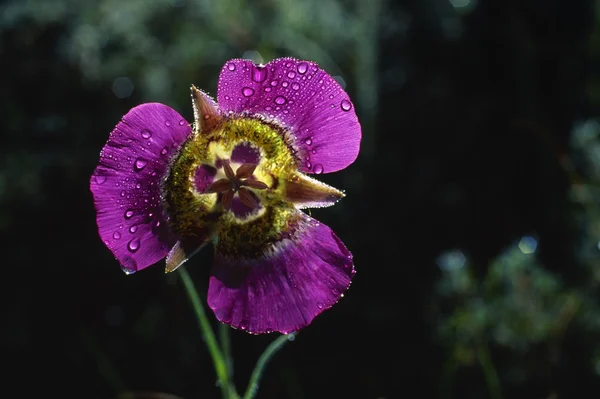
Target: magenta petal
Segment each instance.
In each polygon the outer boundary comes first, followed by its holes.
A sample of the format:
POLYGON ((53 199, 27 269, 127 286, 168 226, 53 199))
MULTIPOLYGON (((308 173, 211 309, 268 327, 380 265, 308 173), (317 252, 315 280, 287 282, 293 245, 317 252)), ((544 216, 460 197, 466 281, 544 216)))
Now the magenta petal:
POLYGON ((284 333, 295 331, 309 324, 313 318, 336 303, 349 286, 354 272, 351 254, 330 228, 303 214, 291 239, 283 239, 265 250, 261 258, 253 260, 247 259, 232 259, 221 255, 217 249, 208 292, 208 303, 220 321, 255 334, 277 331, 284 333))
POLYGON ((121 264, 125 273, 132 273, 148 266, 165 257, 176 241, 168 226, 161 204, 161 182, 167 172, 170 159, 191 133, 191 127, 176 111, 165 105, 154 103, 146 103, 138 106, 129 111, 112 132, 101 153, 100 161, 91 178, 90 187, 94 197, 99 234, 104 242, 121 264))
POLYGON ((361 137, 361 128, 353 105, 348 96, 338 83, 326 72, 319 68, 316 63, 288 58, 280 58, 272 61, 264 66, 257 66, 250 61, 238 59, 227 62, 221 72, 218 87, 218 104, 222 111, 238 113, 260 114, 277 119, 293 130, 299 152, 300 169, 307 173, 328 173, 343 169, 352 163, 358 155, 361 137))

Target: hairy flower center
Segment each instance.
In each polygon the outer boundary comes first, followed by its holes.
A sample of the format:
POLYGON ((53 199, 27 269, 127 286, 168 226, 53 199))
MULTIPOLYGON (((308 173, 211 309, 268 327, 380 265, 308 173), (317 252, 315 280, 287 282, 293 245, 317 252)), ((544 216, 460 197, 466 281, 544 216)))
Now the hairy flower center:
MULTIPOLYGON (((249 228, 250 223, 255 224, 266 218, 266 209, 273 205, 281 206, 285 182, 298 170, 291 145, 288 143, 286 133, 277 126, 267 123, 259 118, 237 117, 225 117, 208 130, 200 131, 196 129, 193 136, 183 145, 180 152, 173 160, 166 180, 163 185, 164 203, 174 231, 181 235, 199 234, 198 230, 216 222, 235 225, 242 224, 249 228)), ((273 221, 266 224, 259 229, 270 229, 273 221)))

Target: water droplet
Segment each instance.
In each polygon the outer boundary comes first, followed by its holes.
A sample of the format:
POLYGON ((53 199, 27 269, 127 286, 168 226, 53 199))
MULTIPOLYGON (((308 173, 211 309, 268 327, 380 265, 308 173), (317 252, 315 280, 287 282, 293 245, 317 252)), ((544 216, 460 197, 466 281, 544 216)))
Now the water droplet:
POLYGON ((305 164, 308 169, 311 169, 312 167, 312 165, 308 160, 305 164))
POLYGON ((157 222, 156 220, 155 227, 159 227, 161 224, 160 220, 158 220, 157 222))
POLYGON ((267 69, 263 67, 258 66, 254 66, 253 71, 252 77, 254 81, 258 82, 262 82, 266 79, 267 75, 267 69))
POLYGON ((296 75, 297 74, 293 71, 289 71, 287 75, 289 77, 287 78, 293 79, 296 75))
POLYGON ((286 81, 285 80, 282 84, 283 87, 288 87, 289 83, 286 81))
POLYGON ((130 233, 134 234, 132 233, 134 233, 138 230, 138 226, 136 225, 132 225, 132 227, 131 225, 129 229, 130 233))
POLYGON ((180 120, 179 123, 180 126, 184 126, 186 123, 186 121, 184 120, 180 120))
POLYGON ((346 100, 342 100, 341 103, 341 107, 343 111, 349 111, 352 107, 352 105, 350 101, 346 100))
POLYGON ((314 170, 315 174, 319 174, 323 173, 323 166, 320 164, 315 164, 314 166, 314 170))
POLYGON ((334 95, 332 94, 328 97, 331 99, 335 98, 334 97, 334 95))
POLYGON ((273 80, 273 82, 272 80, 270 84, 272 84, 270 85, 274 87, 278 85, 278 81, 276 80, 273 80))
POLYGON ((306 138, 304 141, 304 142, 306 145, 310 145, 312 144, 312 140, 309 136, 309 138, 306 138))
POLYGON ((127 247, 130 252, 136 252, 140 247, 140 239, 136 237, 129 241, 127 247))
POLYGON ((117 240, 121 238, 121 236, 120 232, 116 231, 113 234, 113 238, 117 240))
POLYGON ((317 303, 317 307, 320 309, 324 308, 323 307, 323 304, 321 303, 317 303))
POLYGON ((147 163, 147 161, 141 158, 138 158, 135 162, 135 167, 136 171, 140 171, 146 167, 147 163))
POLYGON ((169 121, 165 121, 165 126, 170 127, 171 126, 171 122, 169 121))
POLYGON ((130 209, 129 209, 125 212, 124 217, 126 219, 132 219, 130 218, 134 215, 134 211, 130 209))
POLYGON ((310 152, 313 154, 316 154, 317 153, 316 149, 314 149, 310 152))
POLYGON ((270 87, 265 87, 264 91, 267 92, 271 92, 272 88, 270 87))
POLYGON ((125 197, 126 193, 125 190, 123 190, 120 192, 120 196, 122 197, 125 197))
POLYGON ((161 150, 161 155, 166 155, 168 153, 168 149, 169 148, 165 147, 161 150))
POLYGON ((102 184, 106 182, 106 176, 101 176, 97 175, 96 174, 95 179, 96 184, 102 184))
POLYGON ((305 74, 307 72, 308 68, 308 64, 305 62, 301 62, 297 67, 298 73, 303 74, 305 74))
POLYGON ((137 189, 140 189, 141 187, 141 183, 137 183, 136 186, 137 189))
POLYGON ((136 272, 136 269, 133 267, 122 265, 121 267, 123 271, 125 274, 130 275, 136 272))
POLYGON ((149 130, 145 129, 144 128, 141 132, 141 136, 145 139, 151 138, 152 134, 149 130))
POLYGON ((229 63, 228 66, 229 71, 235 71, 236 67, 234 63, 229 63))
POLYGON ((267 106, 266 105, 265 110, 268 111, 272 110, 272 107, 271 106, 267 106))
POLYGON ((249 87, 245 87, 242 89, 242 93, 245 97, 249 97, 253 95, 255 91, 251 88, 249 87))
POLYGON ((246 330, 248 328, 248 324, 247 320, 242 320, 240 324, 240 328, 243 330, 246 330))
POLYGON ((281 96, 277 96, 276 98, 275 96, 274 102, 279 105, 282 105, 286 103, 287 99, 285 97, 281 96))
POLYGON ((291 87, 293 90, 297 90, 301 87, 300 86, 298 83, 294 82, 295 83, 292 83, 291 87))
POLYGON ((154 170, 151 174, 152 177, 155 177, 157 174, 156 170, 155 172, 154 170))

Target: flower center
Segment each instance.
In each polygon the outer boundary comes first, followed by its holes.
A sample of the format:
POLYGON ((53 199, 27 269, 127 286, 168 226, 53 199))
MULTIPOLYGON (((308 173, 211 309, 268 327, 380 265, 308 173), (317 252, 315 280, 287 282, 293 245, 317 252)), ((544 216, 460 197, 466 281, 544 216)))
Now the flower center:
POLYGON ((244 163, 239 166, 235 173, 230 164, 229 160, 222 161, 224 174, 225 173, 226 177, 215 181, 205 189, 205 193, 214 193, 221 194, 221 204, 225 210, 230 210, 234 195, 237 194, 241 201, 250 208, 255 208, 259 206, 259 202, 254 195, 248 188, 260 190, 268 188, 265 183, 255 179, 253 175, 257 165, 253 163, 244 163))

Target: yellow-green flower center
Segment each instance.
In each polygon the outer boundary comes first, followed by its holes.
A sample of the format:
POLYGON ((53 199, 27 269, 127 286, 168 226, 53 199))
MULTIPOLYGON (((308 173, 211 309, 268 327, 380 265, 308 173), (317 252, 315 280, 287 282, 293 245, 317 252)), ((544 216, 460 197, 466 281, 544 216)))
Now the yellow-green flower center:
POLYGON ((205 235, 208 230, 218 237, 220 248, 237 256, 240 250, 239 240, 244 240, 244 256, 260 253, 268 241, 280 239, 280 234, 286 227, 295 211, 293 204, 286 200, 284 194, 286 181, 293 180, 297 167, 292 144, 286 140, 286 133, 276 126, 256 118, 234 116, 223 118, 208 131, 195 131, 172 162, 169 173, 163 185, 163 197, 173 231, 182 236, 194 236, 205 235), (242 216, 231 209, 236 196, 251 211, 242 216), (253 156, 252 163, 235 153, 241 148, 253 156), (206 176, 207 181, 201 180, 206 176))

